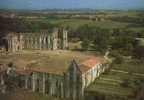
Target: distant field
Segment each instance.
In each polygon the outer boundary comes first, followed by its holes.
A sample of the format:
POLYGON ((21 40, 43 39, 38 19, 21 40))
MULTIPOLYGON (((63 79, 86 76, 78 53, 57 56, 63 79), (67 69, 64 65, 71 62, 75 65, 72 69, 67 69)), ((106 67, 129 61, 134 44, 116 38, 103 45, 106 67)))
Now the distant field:
POLYGON ((62 26, 69 26, 75 29, 76 28, 82 25, 86 24, 99 27, 106 28, 122 28, 126 27, 129 23, 118 22, 110 21, 105 20, 107 21, 94 21, 86 19, 47 19, 41 18, 43 19, 39 18, 41 19, 26 19, 29 21, 38 21, 46 23, 47 22, 54 24, 58 24, 62 26))
POLYGON ((115 28, 125 28, 138 32, 142 30, 144 30, 144 25, 142 25, 140 21, 140 24, 139 21, 139 20, 143 20, 143 16, 144 16, 143 12, 129 11, 108 11, 104 12, 105 11, 101 12, 91 13, 85 13, 79 15, 82 17, 78 18, 74 18, 69 16, 75 16, 80 14, 71 13, 57 14, 49 15, 47 12, 47 15, 43 15, 43 13, 41 13, 41 17, 34 15, 32 16, 34 17, 30 17, 27 15, 23 16, 22 18, 26 20, 31 22, 33 21, 35 22, 50 23, 62 26, 68 26, 72 28, 73 29, 75 29, 82 25, 87 24, 92 26, 96 26, 102 28, 106 28, 110 29, 115 28), (95 19, 95 16, 101 17, 105 19, 100 21, 91 20, 88 18, 84 19, 83 16, 93 16, 95 19), (120 17, 124 18, 126 17, 127 19, 125 20, 121 19, 120 21, 119 19, 120 17), (111 20, 111 18, 115 18, 119 20, 111 20), (68 16, 71 18, 64 18, 64 16, 68 16), (130 18, 135 18, 133 19, 128 19, 130 18), (138 22, 138 23, 134 23, 137 22, 138 22), (136 20, 137 18, 137 21, 136 20))

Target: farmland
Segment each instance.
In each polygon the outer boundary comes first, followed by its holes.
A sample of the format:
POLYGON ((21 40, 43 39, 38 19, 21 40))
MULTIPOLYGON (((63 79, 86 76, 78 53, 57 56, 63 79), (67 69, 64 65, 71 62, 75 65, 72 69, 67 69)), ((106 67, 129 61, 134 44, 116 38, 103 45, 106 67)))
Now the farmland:
POLYGON ((117 97, 117 100, 135 100, 138 95, 139 94, 136 94, 139 89, 139 87, 143 85, 144 83, 144 74, 142 73, 144 69, 142 66, 144 65, 143 63, 139 64, 139 66, 136 66, 131 63, 127 63, 127 66, 126 63, 124 63, 120 65, 115 64, 111 66, 113 67, 110 70, 104 74, 100 76, 100 78, 95 80, 95 82, 90 85, 86 90, 87 95, 91 97, 92 99, 92 100, 96 98, 100 98, 102 95, 105 99, 106 100, 115 100, 117 97), (136 67, 142 68, 138 70, 139 69, 136 67), (99 93, 99 97, 98 95, 99 93))

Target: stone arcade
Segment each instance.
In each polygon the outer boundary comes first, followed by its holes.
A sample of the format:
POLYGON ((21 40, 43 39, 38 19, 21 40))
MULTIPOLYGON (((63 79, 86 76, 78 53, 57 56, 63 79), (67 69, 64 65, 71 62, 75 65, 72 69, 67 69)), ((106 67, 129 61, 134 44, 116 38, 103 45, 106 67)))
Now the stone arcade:
POLYGON ((8 34, 5 38, 7 42, 7 50, 11 52, 14 52, 19 51, 25 49, 32 49, 47 50, 45 49, 49 50, 66 49, 68 47, 67 30, 63 29, 61 32, 59 29, 55 28, 54 27, 53 31, 49 32, 50 31, 43 31, 39 33, 16 33, 12 32, 8 34))

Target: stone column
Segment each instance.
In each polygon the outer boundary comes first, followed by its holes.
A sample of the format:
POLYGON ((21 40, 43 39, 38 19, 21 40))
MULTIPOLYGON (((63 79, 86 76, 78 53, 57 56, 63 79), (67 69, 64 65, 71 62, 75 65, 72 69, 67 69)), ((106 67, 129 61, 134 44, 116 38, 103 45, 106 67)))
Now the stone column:
POLYGON ((0 80, 1 88, 1 92, 4 93, 6 92, 6 88, 4 80, 3 75, 0 75, 0 80))
POLYGON ((35 49, 37 49, 37 40, 36 36, 34 41, 35 49))
POLYGON ((68 41, 67 36, 68 38, 67 34, 67 30, 63 30, 62 45, 62 49, 66 49, 68 46, 68 41))
POLYGON ((27 50, 29 47, 29 38, 27 36, 27 50))
POLYGON ((13 52, 17 51, 16 50, 16 39, 14 37, 13 41, 12 46, 13 44, 12 49, 13 47, 13 52))
POLYGON ((48 49, 48 37, 46 35, 45 40, 45 49, 48 49))
POLYGON ((31 49, 31 36, 29 39, 29 49, 31 49))
POLYGON ((43 48, 46 49, 46 37, 44 37, 43 40, 43 48))
POLYGON ((29 48, 29 44, 30 40, 29 42, 29 37, 27 37, 27 49, 29 48))
POLYGON ((11 49, 11 42, 9 38, 8 40, 8 51, 12 50, 11 49))
POLYGON ((23 41, 23 49, 27 48, 26 47, 26 44, 25 39, 24 37, 22 43, 23 41))
POLYGON ((40 35, 39 40, 39 48, 41 51, 42 43, 42 39, 40 35))
POLYGON ((36 73, 33 73, 32 76, 32 90, 33 92, 36 91, 36 81, 37 83, 36 79, 37 81, 37 77, 36 73))
POLYGON ((54 29, 53 33, 52 34, 52 39, 53 43, 51 44, 53 44, 52 49, 55 50, 57 49, 58 45, 58 29, 54 29))
POLYGON ((34 44, 35 42, 34 46, 35 44, 35 49, 38 49, 38 44, 37 37, 35 37, 35 39, 34 44))
POLYGON ((31 36, 29 39, 29 49, 31 49, 31 36))
POLYGON ((64 87, 62 82, 60 83, 61 87, 61 91, 60 89, 61 93, 61 98, 64 98, 64 87))
POLYGON ((41 44, 42 42, 41 47, 42 51, 44 48, 44 37, 42 37, 41 42, 42 40, 41 44))
POLYGON ((12 49, 12 40, 10 40, 10 52, 12 49))
POLYGON ((11 44, 12 48, 11 46, 12 52, 14 52, 14 41, 13 43, 14 39, 12 37, 11 44))
POLYGON ((30 49, 34 48, 33 47, 32 42, 33 42, 31 37, 30 39, 30 49))
POLYGON ((49 89, 50 87, 49 92, 52 97, 54 94, 54 86, 55 80, 51 78, 53 77, 50 75, 48 76, 50 76, 49 79, 49 85, 50 83, 49 89))
POLYGON ((20 50, 23 50, 24 46, 23 36, 20 34, 19 40, 21 40, 19 42, 20 50))
POLYGON ((33 36, 31 39, 31 49, 34 49, 34 47, 33 36))
POLYGON ((51 49, 51 40, 49 35, 47 38, 47 43, 48 41, 47 46, 48 44, 48 49, 51 49))
POLYGON ((27 38, 25 36, 24 43, 24 48, 27 49, 27 38))
POLYGON ((81 92, 78 98, 83 100, 84 98, 84 87, 82 87, 81 90, 81 92))
POLYGON ((46 76, 44 72, 43 75, 42 86, 43 84, 42 89, 43 94, 45 94, 45 90, 47 90, 45 88, 46 76))
POLYGON ((28 76, 25 76, 25 88, 28 89, 28 76))
POLYGON ((33 37, 33 49, 35 49, 35 37, 33 37))
POLYGON ((4 85, 4 80, 3 75, 0 75, 1 80, 0 78, 1 82, 0 84, 3 85, 4 85))

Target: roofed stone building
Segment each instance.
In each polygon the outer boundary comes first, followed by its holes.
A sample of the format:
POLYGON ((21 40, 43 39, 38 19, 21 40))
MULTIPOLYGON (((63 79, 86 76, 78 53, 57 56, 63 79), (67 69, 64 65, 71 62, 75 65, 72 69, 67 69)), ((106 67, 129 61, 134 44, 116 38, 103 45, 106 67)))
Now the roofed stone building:
POLYGON ((49 95, 61 98, 68 98, 74 100, 81 100, 84 96, 84 91, 99 75, 104 72, 104 70, 108 68, 108 64, 105 58, 103 57, 97 57, 93 56, 90 54, 76 52, 66 51, 54 51, 56 52, 50 51, 45 51, 37 53, 38 52, 32 53, 30 51, 25 53, 21 54, 16 53, 2 58, 4 58, 5 59, 0 59, 1 66, 0 73, 1 79, 0 81, 2 85, 6 82, 3 77, 5 75, 1 73, 6 73, 10 76, 11 72, 15 72, 16 76, 19 80, 19 86, 23 88, 29 89, 35 92, 39 92, 45 94, 49 94, 49 95), (13 62, 13 64, 14 68, 8 66, 9 62, 13 62))

